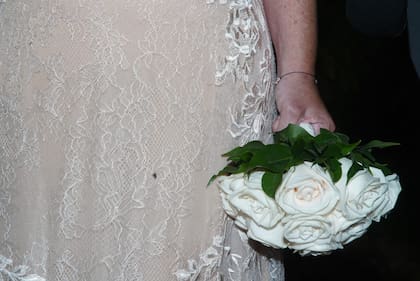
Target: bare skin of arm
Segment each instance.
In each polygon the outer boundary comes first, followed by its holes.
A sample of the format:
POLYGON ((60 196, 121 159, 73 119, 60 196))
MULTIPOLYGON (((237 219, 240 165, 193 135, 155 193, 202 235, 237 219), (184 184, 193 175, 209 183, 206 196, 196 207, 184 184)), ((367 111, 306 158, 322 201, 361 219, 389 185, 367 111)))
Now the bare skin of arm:
MULTIPOLYGON (((264 7, 271 36, 274 46, 277 58, 277 72, 279 77, 287 73, 297 71, 315 74, 315 68, 317 48, 317 19, 316 0, 263 0, 264 7)), ((280 80, 275 89, 276 103, 279 115, 273 124, 273 131, 278 131, 286 127, 289 123, 298 124, 303 122, 311 124, 317 134, 320 128, 324 128, 334 132, 335 124, 324 103, 319 94, 318 88, 314 82, 314 77, 301 73, 294 73, 286 76, 280 80)))

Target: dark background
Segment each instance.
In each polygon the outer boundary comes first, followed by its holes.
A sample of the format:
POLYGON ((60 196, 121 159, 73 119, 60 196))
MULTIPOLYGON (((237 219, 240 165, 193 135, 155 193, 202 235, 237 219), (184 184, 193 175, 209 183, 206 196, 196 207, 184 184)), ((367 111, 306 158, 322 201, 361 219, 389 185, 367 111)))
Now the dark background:
POLYGON ((399 142, 400 146, 373 151, 377 160, 388 164, 391 169, 399 175, 402 188, 397 204, 391 213, 379 223, 373 223, 365 235, 327 256, 315 257, 302 257, 291 252, 285 252, 286 281, 330 281, 415 281, 420 281, 420 233, 418 224, 420 214, 419 185, 420 181, 415 178, 420 176, 419 151, 417 141, 420 129, 419 119, 420 107, 416 101, 420 96, 420 81, 416 74, 409 56, 407 33, 395 38, 370 38, 352 29, 345 16, 345 0, 324 0, 318 1, 319 29, 318 60, 317 72, 320 92, 336 123, 337 131, 344 133, 357 140, 367 141, 374 139, 399 142))

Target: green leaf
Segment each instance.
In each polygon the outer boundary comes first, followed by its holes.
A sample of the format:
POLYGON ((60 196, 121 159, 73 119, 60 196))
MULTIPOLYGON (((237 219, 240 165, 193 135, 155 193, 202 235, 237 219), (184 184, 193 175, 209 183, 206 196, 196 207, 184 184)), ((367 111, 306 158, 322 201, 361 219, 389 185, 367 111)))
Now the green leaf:
POLYGON ((242 151, 242 153, 236 153, 235 155, 228 157, 227 161, 231 161, 235 163, 246 162, 250 160, 252 158, 253 154, 252 152, 246 151, 242 151))
POLYGON ((207 184, 207 186, 209 186, 213 183, 216 178, 220 176, 219 174, 216 174, 212 176, 211 177, 209 180, 207 184))
POLYGON ((282 181, 283 174, 281 173, 277 173, 265 172, 262 178, 262 188, 263 190, 269 197, 274 198, 276 192, 282 181))
POLYGON ((236 173, 238 173, 239 167, 235 166, 233 166, 230 164, 226 166, 216 174, 212 176, 208 182, 207 186, 209 186, 217 177, 222 176, 227 176, 236 173))
POLYGON ((304 161, 307 161, 314 158, 313 157, 315 152, 311 149, 309 149, 305 148, 309 145, 304 140, 300 139, 295 142, 291 147, 291 155, 292 153, 294 159, 293 160, 294 165, 301 163, 304 161))
POLYGON ((322 146, 337 143, 345 143, 336 133, 326 130, 322 130, 318 135, 314 137, 314 143, 317 145, 322 146))
POLYGON ((260 150, 265 148, 265 146, 262 142, 258 141, 253 141, 248 143, 243 146, 237 147, 232 150, 224 154, 221 156, 228 157, 228 160, 235 159, 241 159, 241 158, 244 154, 248 154, 250 153, 252 154, 260 150))
POLYGON ((269 171, 280 172, 279 169, 283 170, 283 167, 287 167, 290 162, 292 158, 292 154, 290 149, 287 145, 283 144, 270 144, 265 146, 265 148, 258 153, 255 153, 251 159, 250 158, 249 165, 253 168, 263 168, 269 170, 269 171))
POLYGON ((358 171, 363 170, 363 166, 358 163, 359 162, 353 161, 352 165, 349 169, 347 173, 347 179, 346 183, 347 185, 350 180, 358 171))
POLYGON ((377 167, 375 168, 381 169, 385 176, 390 175, 393 173, 388 167, 386 164, 383 164, 375 162, 372 165, 372 167, 377 167))
POLYGON ((341 147, 341 153, 344 157, 345 156, 349 154, 355 149, 357 148, 357 147, 361 142, 362 141, 357 141, 357 142, 349 144, 342 144, 341 147))
MULTIPOLYGON (((342 143, 349 143, 350 141, 349 137, 346 135, 338 132, 334 132, 334 133, 337 137, 342 143)), ((321 129, 321 131, 326 130, 324 131, 329 131, 325 129, 321 129)), ((357 142, 360 143, 360 141, 357 142)))
POLYGON ((363 147, 359 147, 357 150, 356 148, 355 155, 359 154, 370 161, 373 162, 375 161, 375 158, 371 152, 370 149, 367 149, 363 147))
POLYGON ((374 162, 373 163, 372 159, 365 157, 364 154, 361 153, 357 151, 357 152, 352 153, 352 154, 350 158, 352 161, 357 162, 363 166, 363 167, 367 168, 373 164, 374 162))
POLYGON ((292 145, 298 140, 302 140, 306 142, 310 142, 313 137, 303 128, 301 126, 293 124, 289 124, 286 128, 274 134, 274 143, 284 143, 292 145))
POLYGON ((252 167, 251 167, 249 162, 245 162, 241 163, 241 164, 237 166, 236 170, 232 172, 232 174, 243 173, 249 173, 252 169, 252 167))
POLYGON ((338 156, 340 158, 339 156, 341 156, 341 148, 339 144, 331 144, 326 147, 326 148, 322 153, 320 156, 321 158, 326 159, 330 159, 336 157, 334 156, 338 156))
POLYGON ((338 181, 341 178, 342 174, 341 163, 336 159, 329 159, 326 163, 327 170, 329 173, 334 183, 338 181))
POLYGON ((384 148, 393 146, 397 146, 401 144, 400 143, 392 142, 386 142, 378 140, 373 140, 371 141, 366 144, 362 146, 367 149, 376 148, 384 148))
POLYGON ((323 129, 313 140, 313 144, 316 150, 320 154, 324 154, 326 149, 330 151, 326 153, 329 155, 332 153, 337 157, 339 157, 339 155, 343 156, 347 154, 355 148, 359 143, 349 144, 348 142, 348 138, 344 135, 337 133, 331 132, 327 130, 323 129), (332 150, 331 146, 336 146, 332 150))

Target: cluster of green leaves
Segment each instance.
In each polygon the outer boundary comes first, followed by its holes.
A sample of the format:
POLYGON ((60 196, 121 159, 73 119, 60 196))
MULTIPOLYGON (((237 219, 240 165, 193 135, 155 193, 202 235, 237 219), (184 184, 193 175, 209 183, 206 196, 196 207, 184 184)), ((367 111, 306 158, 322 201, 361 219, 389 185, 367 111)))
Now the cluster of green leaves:
POLYGON ((292 167, 307 161, 317 164, 326 169, 330 175, 333 182, 337 182, 341 178, 342 174, 341 164, 338 160, 344 157, 351 159, 353 163, 347 174, 347 181, 353 177, 358 171, 365 168, 374 167, 381 169, 385 175, 392 174, 386 164, 382 164, 377 162, 372 154, 372 149, 377 148, 382 148, 399 145, 399 143, 374 140, 362 145, 360 141, 350 143, 349 137, 341 133, 329 131, 325 129, 321 129, 319 134, 315 136, 310 135, 305 129, 298 125, 290 124, 288 127, 274 134, 274 144, 264 144, 259 141, 253 141, 248 143, 243 146, 237 147, 223 155, 229 162, 225 167, 216 174, 211 177, 209 184, 218 177, 223 175, 227 176, 233 174, 242 173, 249 174, 255 171, 265 171, 262 180, 262 187, 264 191, 268 196, 273 197, 277 189, 282 182, 283 174, 292 167))

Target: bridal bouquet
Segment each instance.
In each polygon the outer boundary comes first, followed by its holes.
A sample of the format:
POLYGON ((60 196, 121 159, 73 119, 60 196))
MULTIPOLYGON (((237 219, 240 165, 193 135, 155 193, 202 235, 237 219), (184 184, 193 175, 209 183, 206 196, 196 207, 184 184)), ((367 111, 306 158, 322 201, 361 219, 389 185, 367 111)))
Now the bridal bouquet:
POLYGON ((390 171, 386 165, 378 163, 372 155, 372 149, 393 146, 399 144, 375 140, 362 145, 360 141, 351 144, 347 135, 322 129, 315 137, 308 124, 291 125, 274 135, 274 143, 266 145, 258 141, 253 141, 232 150, 222 156, 228 157, 229 163, 220 171, 210 179, 209 184, 216 180, 225 212, 234 219, 236 225, 246 231, 248 237, 273 248, 289 248, 302 255, 315 255, 326 254, 362 236, 373 221, 378 222, 394 207, 401 189, 398 176, 390 171))

